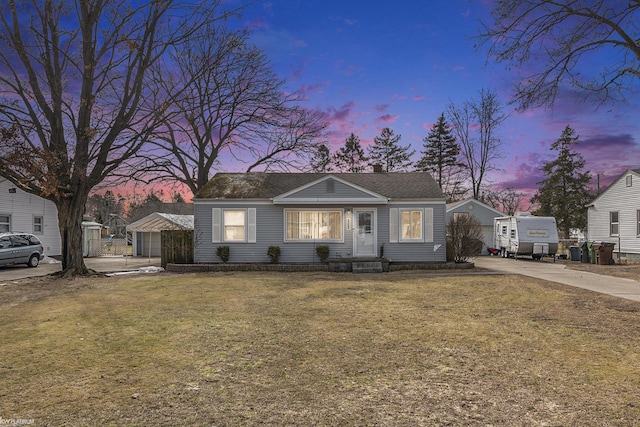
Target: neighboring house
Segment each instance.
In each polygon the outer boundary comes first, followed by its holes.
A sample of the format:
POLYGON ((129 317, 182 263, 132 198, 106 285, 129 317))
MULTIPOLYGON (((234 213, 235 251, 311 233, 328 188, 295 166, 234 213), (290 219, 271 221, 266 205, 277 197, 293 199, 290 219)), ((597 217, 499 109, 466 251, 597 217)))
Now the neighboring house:
POLYGON ((133 256, 146 256, 157 257, 161 256, 161 231, 170 230, 193 230, 194 226, 194 219, 193 215, 182 215, 161 213, 155 212, 131 224, 126 226, 127 232, 132 232, 133 256))
POLYGON ((446 219, 447 224, 453 216, 460 215, 472 215, 480 222, 483 236, 482 241, 483 239, 482 255, 490 254, 486 248, 493 247, 494 235, 494 218, 504 216, 505 214, 485 204, 474 199, 469 199, 461 201, 447 204, 446 209, 447 214, 446 219))
POLYGON ((588 240, 598 243, 602 242, 615 243, 614 257, 633 262, 640 262, 640 168, 626 171, 619 177, 588 206, 588 240))
POLYGON ((19 232, 32 233, 40 239, 44 247, 44 255, 49 256, 61 256, 61 239, 58 224, 57 208, 53 202, 23 191, 8 180, 0 177, 0 232, 19 232))
POLYGON ((310 263, 319 261, 315 248, 319 245, 329 245, 330 258, 374 258, 382 256, 394 262, 446 262, 445 227, 445 199, 437 184, 428 173, 420 172, 401 173, 217 173, 194 198, 195 239, 194 260, 198 263, 221 263, 215 252, 218 246, 230 246, 230 263, 269 263, 268 246, 277 245, 281 248, 280 263, 310 263))

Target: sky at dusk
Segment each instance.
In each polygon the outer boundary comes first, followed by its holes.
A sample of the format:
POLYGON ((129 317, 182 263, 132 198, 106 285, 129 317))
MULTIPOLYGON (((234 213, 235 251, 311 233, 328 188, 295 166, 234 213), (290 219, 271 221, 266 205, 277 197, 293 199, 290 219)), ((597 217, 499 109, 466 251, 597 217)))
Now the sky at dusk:
MULTIPOLYGON (((268 2, 260 1, 245 10, 242 20, 244 25, 253 31, 251 40, 269 56, 276 71, 287 80, 289 89, 305 94, 305 107, 323 111, 329 120, 328 137, 332 151, 338 149, 352 132, 359 136, 364 146, 369 145, 385 126, 402 136, 400 145, 413 145, 417 159, 428 131, 450 102, 457 105, 478 98, 478 91, 483 88, 495 91, 509 116, 500 130, 503 158, 496 164, 501 170, 488 178, 498 187, 512 187, 531 195, 542 177, 541 165, 555 157, 549 148, 568 124, 580 137, 579 151, 587 162, 586 168, 604 184, 608 184, 626 169, 640 167, 640 100, 635 94, 640 93, 640 84, 624 104, 599 106, 581 102, 579 95, 570 90, 563 90, 552 111, 539 109, 516 113, 509 103, 517 71, 507 71, 505 65, 487 61, 486 48, 474 49, 480 21, 489 22, 491 0, 405 1, 396 2, 353 0, 344 1, 274 0, 268 2)), ((616 60, 606 55, 598 55, 597 61, 616 60)), ((590 72, 603 66, 594 62, 590 72)))

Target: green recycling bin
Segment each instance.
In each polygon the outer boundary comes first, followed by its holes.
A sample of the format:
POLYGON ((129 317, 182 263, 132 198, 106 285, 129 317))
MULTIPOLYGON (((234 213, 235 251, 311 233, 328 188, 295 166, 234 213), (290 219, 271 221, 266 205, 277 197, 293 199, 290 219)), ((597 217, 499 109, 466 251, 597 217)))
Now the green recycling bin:
POLYGON ((589 255, 589 262, 593 264, 595 264, 595 255, 594 246, 593 242, 587 242, 587 247, 589 255))

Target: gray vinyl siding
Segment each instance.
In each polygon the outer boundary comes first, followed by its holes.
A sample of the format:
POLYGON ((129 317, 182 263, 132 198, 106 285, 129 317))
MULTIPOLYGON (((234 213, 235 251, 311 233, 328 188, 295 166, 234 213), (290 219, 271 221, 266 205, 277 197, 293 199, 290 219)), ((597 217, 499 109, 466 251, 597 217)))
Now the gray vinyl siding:
POLYGON ((334 179, 327 179, 307 188, 301 190, 287 196, 283 199, 299 199, 322 198, 331 199, 335 198, 344 199, 354 199, 371 198, 370 194, 348 185, 334 179))
POLYGON ((424 204, 413 204, 407 201, 407 203, 388 205, 378 210, 378 233, 378 245, 384 244, 384 256, 394 262, 446 262, 445 227, 445 219, 446 209, 444 203, 424 204), (433 242, 403 242, 391 243, 389 233, 389 208, 433 208, 433 242), (433 247, 440 245, 435 251, 433 247))
POLYGON ((270 261, 266 251, 270 245, 280 245, 281 252, 280 263, 308 263, 321 262, 314 251, 317 245, 329 245, 331 258, 350 258, 353 254, 353 230, 343 229, 344 242, 311 241, 307 242, 285 242, 284 229, 285 225, 284 214, 285 209, 361 209, 372 208, 376 209, 377 243, 377 254, 380 255, 380 247, 384 244, 384 256, 395 262, 442 262, 446 261, 445 246, 445 203, 423 204, 412 203, 387 205, 357 206, 327 205, 318 206, 300 205, 291 205, 281 206, 264 203, 249 204, 227 201, 222 203, 218 202, 197 202, 194 206, 195 236, 195 251, 194 258, 196 263, 216 263, 221 262, 215 254, 217 246, 230 246, 230 263, 266 263, 270 261), (433 208, 433 242, 409 243, 405 242, 389 243, 389 210, 391 208, 433 208), (223 242, 219 243, 212 243, 212 211, 214 207, 226 209, 256 209, 256 243, 223 242), (434 245, 441 245, 435 252, 434 245))
POLYGON ((640 237, 637 233, 637 212, 640 208, 640 175, 628 173, 617 180, 600 195, 588 209, 588 240, 596 242, 606 242, 615 243, 614 251, 616 255, 620 251, 622 256, 635 260, 640 253, 640 237), (619 212, 619 236, 610 236, 610 212, 619 212), (627 188, 625 176, 632 174, 632 185, 627 188), (633 254, 637 256, 629 256, 633 254))
MULTIPOLYGON (((229 263, 269 263, 270 259, 267 254, 268 247, 272 245, 280 246, 281 251, 280 262, 285 263, 309 263, 320 262, 315 252, 315 247, 319 245, 329 245, 331 257, 348 257, 352 252, 352 232, 343 229, 344 243, 319 241, 297 242, 284 242, 284 209, 308 209, 314 207, 289 205, 285 206, 278 206, 267 204, 236 204, 228 202, 224 204, 214 203, 198 203, 194 204, 195 238, 194 262, 199 263, 217 263, 222 261, 216 256, 216 247, 221 246, 230 246, 230 252, 229 263), (256 208, 256 243, 234 242, 224 242, 216 243, 212 242, 212 210, 215 206, 225 209, 241 209, 256 208)), ((342 206, 323 205, 317 209, 342 209, 342 206)))

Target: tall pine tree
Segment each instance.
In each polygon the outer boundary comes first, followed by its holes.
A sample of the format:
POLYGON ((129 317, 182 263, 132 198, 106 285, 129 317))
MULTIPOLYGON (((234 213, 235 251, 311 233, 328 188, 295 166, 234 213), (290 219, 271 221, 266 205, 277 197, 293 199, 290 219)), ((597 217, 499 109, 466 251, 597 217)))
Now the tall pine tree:
POLYGON ((334 155, 334 160, 335 168, 340 172, 347 172, 354 173, 363 172, 367 166, 367 159, 360 143, 360 139, 356 135, 352 133, 347 139, 344 146, 339 149, 334 155))
POLYGON ((588 187, 592 177, 589 171, 583 172, 585 161, 580 153, 575 152, 571 149, 578 144, 579 137, 571 127, 567 126, 562 133, 561 137, 551 145, 551 150, 557 151, 558 155, 556 159, 545 164, 542 169, 546 178, 538 183, 540 188, 531 200, 532 204, 536 204, 540 207, 534 213, 538 215, 555 217, 559 232, 561 237, 568 238, 570 229, 585 229, 587 222, 587 211, 585 207, 593 197, 588 187))
POLYGON ((405 171, 412 165, 411 158, 415 151, 409 151, 410 146, 402 147, 398 143, 401 138, 401 134, 396 136, 390 128, 386 127, 382 131, 380 136, 374 138, 374 144, 370 146, 368 150, 369 160, 371 164, 380 164, 384 172, 405 171))
POLYGON ((455 200, 464 193, 460 176, 462 168, 462 165, 459 159, 460 151, 460 146, 458 145, 452 129, 445 119, 444 113, 442 113, 438 120, 432 127, 428 135, 424 139, 424 151, 422 151, 422 157, 416 162, 415 166, 416 170, 430 172, 449 201, 455 200))
POLYGON ((313 155, 309 161, 309 164, 313 172, 331 172, 333 168, 332 160, 330 150, 325 144, 321 144, 317 146, 316 152, 313 155))

